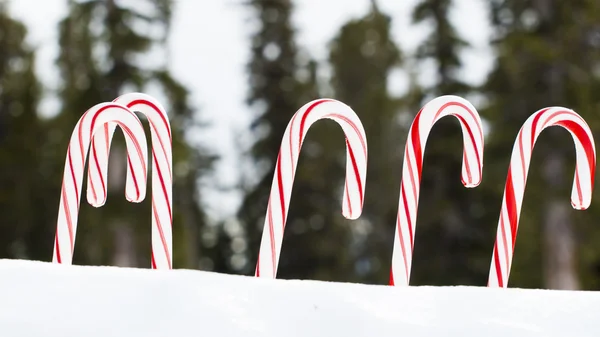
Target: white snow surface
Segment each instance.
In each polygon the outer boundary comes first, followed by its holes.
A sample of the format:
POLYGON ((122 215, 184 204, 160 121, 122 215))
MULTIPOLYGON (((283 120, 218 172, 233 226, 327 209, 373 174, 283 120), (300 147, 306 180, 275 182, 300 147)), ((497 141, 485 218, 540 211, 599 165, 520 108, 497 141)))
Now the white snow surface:
POLYGON ((125 336, 129 337, 238 336, 328 336, 367 336, 371 337, 390 336, 504 336, 570 336, 600 336, 600 292, 531 290, 521 289, 491 289, 483 287, 396 287, 297 280, 273 280, 189 270, 164 271, 126 268, 58 265, 44 262, 16 260, 0 260, 0 337, 66 337, 125 336))

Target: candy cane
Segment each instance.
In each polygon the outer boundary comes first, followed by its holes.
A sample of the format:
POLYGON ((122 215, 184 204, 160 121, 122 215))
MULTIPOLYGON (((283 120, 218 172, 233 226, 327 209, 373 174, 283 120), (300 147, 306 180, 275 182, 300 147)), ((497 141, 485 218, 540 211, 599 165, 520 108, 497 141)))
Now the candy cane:
POLYGON ((574 209, 581 210, 587 209, 591 203, 596 163, 596 153, 593 135, 587 123, 574 111, 560 107, 553 107, 540 110, 530 116, 520 130, 514 145, 505 188, 488 282, 488 287, 507 287, 512 261, 520 214, 532 152, 537 138, 544 129, 553 126, 561 126, 571 133, 576 148, 576 166, 571 197, 571 203, 574 209))
POLYGON ((134 113, 125 106, 115 103, 100 103, 88 110, 79 120, 73 132, 69 144, 65 164, 55 240, 53 259, 54 263, 72 264, 82 183, 86 159, 92 136, 99 133, 107 123, 115 123, 123 130, 126 142, 128 158, 127 176, 125 192, 127 201, 139 203, 144 200, 146 191, 147 157, 147 146, 144 129, 140 121, 134 113))
MULTIPOLYGON (((149 95, 138 93, 129 93, 119 97, 113 101, 122 104, 134 111, 142 113, 147 117, 150 125, 152 144, 152 243, 151 264, 153 269, 172 269, 172 142, 170 125, 166 111, 158 101, 149 95)), ((87 196, 89 203, 97 207, 103 205, 106 200, 106 190, 108 155, 116 125, 107 123, 104 127, 104 132, 95 134, 92 144, 91 162, 105 164, 90 166, 90 173, 88 177, 88 185, 87 196)))
POLYGON ((439 119, 449 115, 455 116, 459 120, 462 130, 464 147, 462 169, 462 184, 468 188, 476 187, 481 181, 482 177, 484 140, 481 121, 478 112, 468 101, 456 96, 442 96, 432 100, 423 107, 416 116, 411 126, 406 144, 398 210, 390 279, 390 285, 405 285, 409 284, 419 196, 424 153, 427 139, 432 128, 439 119))
POLYGON ((333 120, 341 126, 345 134, 347 154, 346 167, 346 178, 343 198, 342 215, 348 219, 357 219, 362 212, 366 174, 367 156, 367 145, 366 136, 361 121, 352 109, 343 103, 332 99, 320 99, 308 103, 295 113, 285 131, 276 164, 266 215, 256 270, 256 277, 276 278, 277 269, 287 215, 297 163, 303 141, 310 126, 317 121, 324 118, 333 120))

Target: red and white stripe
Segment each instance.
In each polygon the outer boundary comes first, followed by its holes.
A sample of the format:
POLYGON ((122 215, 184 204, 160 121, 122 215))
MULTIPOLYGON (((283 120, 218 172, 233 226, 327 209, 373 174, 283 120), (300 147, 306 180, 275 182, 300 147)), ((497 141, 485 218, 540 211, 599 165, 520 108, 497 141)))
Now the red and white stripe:
POLYGON ((325 118, 333 120, 341 126, 345 134, 347 155, 346 166, 346 178, 343 198, 342 215, 348 219, 357 219, 362 212, 367 165, 367 145, 366 136, 361 121, 354 111, 344 103, 331 99, 320 99, 308 103, 295 113, 285 131, 278 156, 266 214, 262 238, 255 275, 258 277, 275 278, 282 244, 283 236, 298 159, 303 141, 311 125, 317 121, 325 118))
MULTIPOLYGON (((148 120, 151 132, 152 172, 152 246, 151 264, 153 269, 172 269, 172 140, 170 123, 165 109, 154 97, 140 93, 129 93, 116 98, 114 102, 121 104, 136 112, 142 113, 148 120)), ((103 131, 95 134, 92 143, 92 151, 90 155, 90 162, 96 164, 89 167, 87 197, 90 204, 96 207, 102 206, 105 202, 107 193, 106 186, 108 166, 108 156, 116 124, 106 124, 103 131)))
POLYGON ((457 118, 462 129, 464 147, 461 178, 464 185, 469 188, 476 187, 481 182, 482 176, 484 139, 481 120, 479 115, 475 108, 466 100, 456 96, 442 96, 432 100, 423 107, 415 117, 410 129, 405 149, 404 161, 400 191, 400 195, 394 242, 390 280, 390 285, 405 286, 409 284, 416 225, 419 195, 424 153, 428 136, 435 123, 443 117, 451 115, 457 118))
MULTIPOLYGON (((129 108, 117 103, 100 103, 85 112, 76 125, 70 140, 67 153, 63 178, 53 257, 53 263, 72 264, 78 217, 81 190, 87 153, 90 147, 91 140, 94 134, 102 133, 105 129, 105 125, 114 123, 122 129, 125 136, 127 151, 127 178, 125 190, 126 200, 138 203, 144 200, 146 192, 147 166, 147 144, 143 127, 137 116, 129 108)), ((98 162, 93 163, 89 166, 96 165, 106 165, 106 163, 98 162)))
POLYGON ((573 186, 571 196, 571 205, 578 210, 583 210, 588 208, 591 202, 596 163, 596 153, 593 135, 587 123, 574 111, 560 107, 552 107, 540 110, 530 116, 520 130, 514 145, 504 193, 496 240, 493 252, 488 283, 488 287, 501 287, 506 288, 508 283, 520 215, 531 157, 536 140, 544 129, 553 126, 561 126, 570 132, 575 143, 576 157, 576 166, 573 186))

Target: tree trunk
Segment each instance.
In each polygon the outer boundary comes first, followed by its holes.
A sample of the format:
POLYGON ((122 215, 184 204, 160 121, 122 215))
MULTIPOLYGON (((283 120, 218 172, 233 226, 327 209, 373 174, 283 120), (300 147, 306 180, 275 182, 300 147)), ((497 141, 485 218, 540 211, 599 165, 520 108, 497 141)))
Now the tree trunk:
MULTIPOLYGON (((135 267, 137 263, 136 247, 135 242, 135 234, 130 224, 121 220, 122 218, 112 220, 108 228, 111 228, 114 234, 114 244, 115 250, 112 257, 113 265, 121 267, 135 267)), ((109 160, 107 188, 112 195, 124 193, 125 187, 127 163, 126 158, 127 154, 126 149, 115 141, 111 146, 109 160)))
POLYGON ((183 196, 180 199, 180 209, 186 233, 185 234, 187 240, 186 259, 186 264, 188 268, 196 269, 200 268, 200 259, 201 253, 200 249, 201 245, 200 240, 201 233, 200 232, 199 224, 201 220, 201 215, 197 212, 194 203, 198 200, 194 197, 196 180, 192 179, 188 183, 186 187, 182 187, 183 196))
MULTIPOLYGON (((576 290, 579 288, 579 282, 576 270, 576 244, 570 217, 569 203, 562 198, 552 197, 548 199, 543 229, 544 247, 543 251, 544 271, 544 286, 549 289, 576 290)), ((564 159, 561 153, 550 153, 545 163, 545 179, 550 189, 560 189, 564 175, 564 159)))
POLYGON ((115 249, 113 257, 113 265, 120 267, 136 267, 137 263, 136 259, 134 234, 132 228, 121 220, 114 220, 111 224, 115 237, 115 243, 114 245, 115 249))
MULTIPOLYGON (((543 282, 546 288, 553 289, 574 290, 579 287, 579 283, 575 265, 576 258, 575 241, 570 215, 569 204, 562 193, 565 189, 565 155, 560 148, 552 148, 547 151, 544 166, 544 173, 546 185, 553 192, 546 197, 545 221, 542 229, 544 241, 544 247, 542 251, 542 258, 544 265, 544 278, 543 282), (555 193, 560 193, 561 197, 557 197, 555 193)), ((545 75, 545 80, 548 84, 548 95, 556 106, 566 101, 566 92, 564 84, 566 80, 566 67, 562 60, 556 59, 550 66, 545 75)), ((557 18, 557 3, 552 0, 535 0, 534 5, 545 24, 551 27, 555 27, 557 18)), ((548 33, 547 40, 548 45, 557 49, 561 48, 556 36, 559 32, 554 28, 548 33)))

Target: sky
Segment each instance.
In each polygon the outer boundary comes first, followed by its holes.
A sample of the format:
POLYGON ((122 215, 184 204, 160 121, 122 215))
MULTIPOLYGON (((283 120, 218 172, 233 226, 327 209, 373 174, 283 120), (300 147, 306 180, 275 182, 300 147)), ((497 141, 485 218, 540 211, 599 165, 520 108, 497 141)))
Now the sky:
MULTIPOLYGON (((189 88, 192 100, 204 119, 211 123, 211 127, 198 136, 203 142, 216 146, 213 150, 223 158, 217 163, 217 176, 215 181, 220 185, 231 186, 236 183, 239 176, 238 163, 240 149, 236 142, 243 141, 252 114, 244 102, 248 89, 245 67, 249 59, 249 37, 252 31, 251 12, 240 4, 242 0, 175 0, 175 6, 168 62, 173 74, 189 88)), ((346 21, 363 15, 369 10, 370 0, 296 0, 296 9, 293 19, 297 34, 297 42, 320 62, 325 62, 327 57, 327 45, 346 21)), ((10 11, 28 26, 29 32, 28 42, 38 50, 37 68, 44 84, 55 89, 59 78, 53 65, 58 52, 57 39, 57 23, 66 13, 66 0, 11 0, 10 11)), ((484 0, 455 0, 451 18, 461 36, 471 44, 471 48, 463 53, 464 69, 462 75, 466 81, 476 84, 482 82, 492 65, 491 51, 488 44, 490 33, 484 0)), ((379 8, 392 17, 393 36, 406 54, 410 54, 429 31, 427 25, 414 26, 410 24, 410 14, 417 0, 378 0, 379 8)), ((234 214, 239 204, 239 195, 234 192, 221 192, 209 187, 203 191, 207 214, 216 219, 226 218, 234 214)), ((398 71, 390 80, 390 92, 401 95, 406 82, 402 71, 398 71)), ((424 65, 419 70, 421 80, 426 83, 432 79, 432 65, 424 65)), ((42 103, 42 112, 51 115, 58 107, 50 97, 42 103)), ((127 0, 131 4, 135 4, 136 0, 127 0)), ((291 117, 294 111, 287 112, 291 117)))

